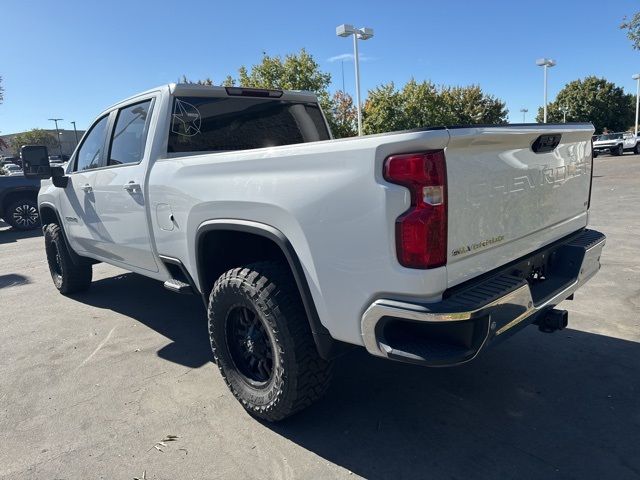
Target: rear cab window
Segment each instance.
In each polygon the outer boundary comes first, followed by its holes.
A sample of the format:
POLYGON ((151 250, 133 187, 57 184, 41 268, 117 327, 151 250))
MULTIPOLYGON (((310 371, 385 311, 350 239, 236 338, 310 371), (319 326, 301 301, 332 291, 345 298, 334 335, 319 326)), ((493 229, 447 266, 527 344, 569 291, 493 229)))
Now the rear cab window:
POLYGON ((317 141, 330 139, 330 135, 318 103, 240 96, 214 97, 174 96, 167 152, 172 153, 203 152, 219 152, 252 149, 317 141))

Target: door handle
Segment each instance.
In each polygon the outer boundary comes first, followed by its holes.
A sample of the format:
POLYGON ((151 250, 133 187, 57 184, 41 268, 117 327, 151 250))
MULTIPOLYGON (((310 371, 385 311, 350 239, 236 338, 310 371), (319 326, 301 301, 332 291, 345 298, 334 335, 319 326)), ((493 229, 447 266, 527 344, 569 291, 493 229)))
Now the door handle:
POLYGON ((141 190, 141 188, 139 184, 134 182, 135 181, 131 181, 125 185, 124 184, 123 189, 131 193, 135 193, 141 190))
POLYGON ((87 184, 84 185, 80 187, 85 193, 89 193, 92 192, 92 188, 91 185, 87 184))

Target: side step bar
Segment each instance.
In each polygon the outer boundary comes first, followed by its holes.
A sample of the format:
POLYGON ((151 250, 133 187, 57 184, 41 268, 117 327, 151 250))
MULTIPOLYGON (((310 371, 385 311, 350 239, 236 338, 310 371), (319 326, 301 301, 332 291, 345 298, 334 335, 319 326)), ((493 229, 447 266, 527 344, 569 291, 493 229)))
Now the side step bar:
POLYGON ((184 294, 196 294, 198 291, 193 280, 180 260, 175 258, 162 255, 158 255, 172 278, 164 282, 164 286, 166 289, 175 293, 184 294))
POLYGON ((188 284, 176 279, 171 279, 164 282, 164 287, 169 290, 175 293, 184 294, 193 294, 192 287, 188 284))

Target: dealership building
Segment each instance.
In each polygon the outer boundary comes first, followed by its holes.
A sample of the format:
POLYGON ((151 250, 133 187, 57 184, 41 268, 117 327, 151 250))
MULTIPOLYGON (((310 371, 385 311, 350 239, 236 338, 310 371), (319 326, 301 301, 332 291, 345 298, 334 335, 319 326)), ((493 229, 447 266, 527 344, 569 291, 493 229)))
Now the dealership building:
MULTIPOLYGON (((60 142, 48 147, 50 155, 57 155, 61 153, 65 155, 71 155, 76 147, 76 135, 74 130, 67 130, 59 129, 59 141, 60 142)), ((13 156, 17 153, 11 148, 11 142, 14 136, 27 132, 18 132, 13 134, 1 135, 0 137, 5 143, 0 142, 0 156, 13 156), (3 145, 6 144, 6 149, 3 145)), ((56 136, 56 129, 46 129, 45 131, 50 134, 54 139, 56 136)), ((77 134, 78 142, 84 133, 84 131, 78 129, 77 134)))

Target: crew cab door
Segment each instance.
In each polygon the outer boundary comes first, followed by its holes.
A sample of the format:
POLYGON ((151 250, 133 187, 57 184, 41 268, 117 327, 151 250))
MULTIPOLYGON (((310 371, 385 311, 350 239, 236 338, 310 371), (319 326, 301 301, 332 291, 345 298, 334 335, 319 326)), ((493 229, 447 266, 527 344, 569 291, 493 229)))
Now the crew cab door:
POLYGON ((124 266, 157 272, 158 268, 152 248, 147 211, 147 201, 145 189, 145 180, 149 154, 146 146, 154 99, 146 98, 119 108, 111 113, 112 120, 105 151, 105 166, 96 171, 93 181, 93 190, 95 214, 100 221, 102 233, 96 253, 124 266))
POLYGON ((67 237, 73 249, 79 253, 95 252, 105 235, 95 209, 95 197, 93 191, 95 172, 102 166, 110 120, 108 113, 95 121, 88 131, 67 167, 68 183, 59 196, 59 208, 67 237))

